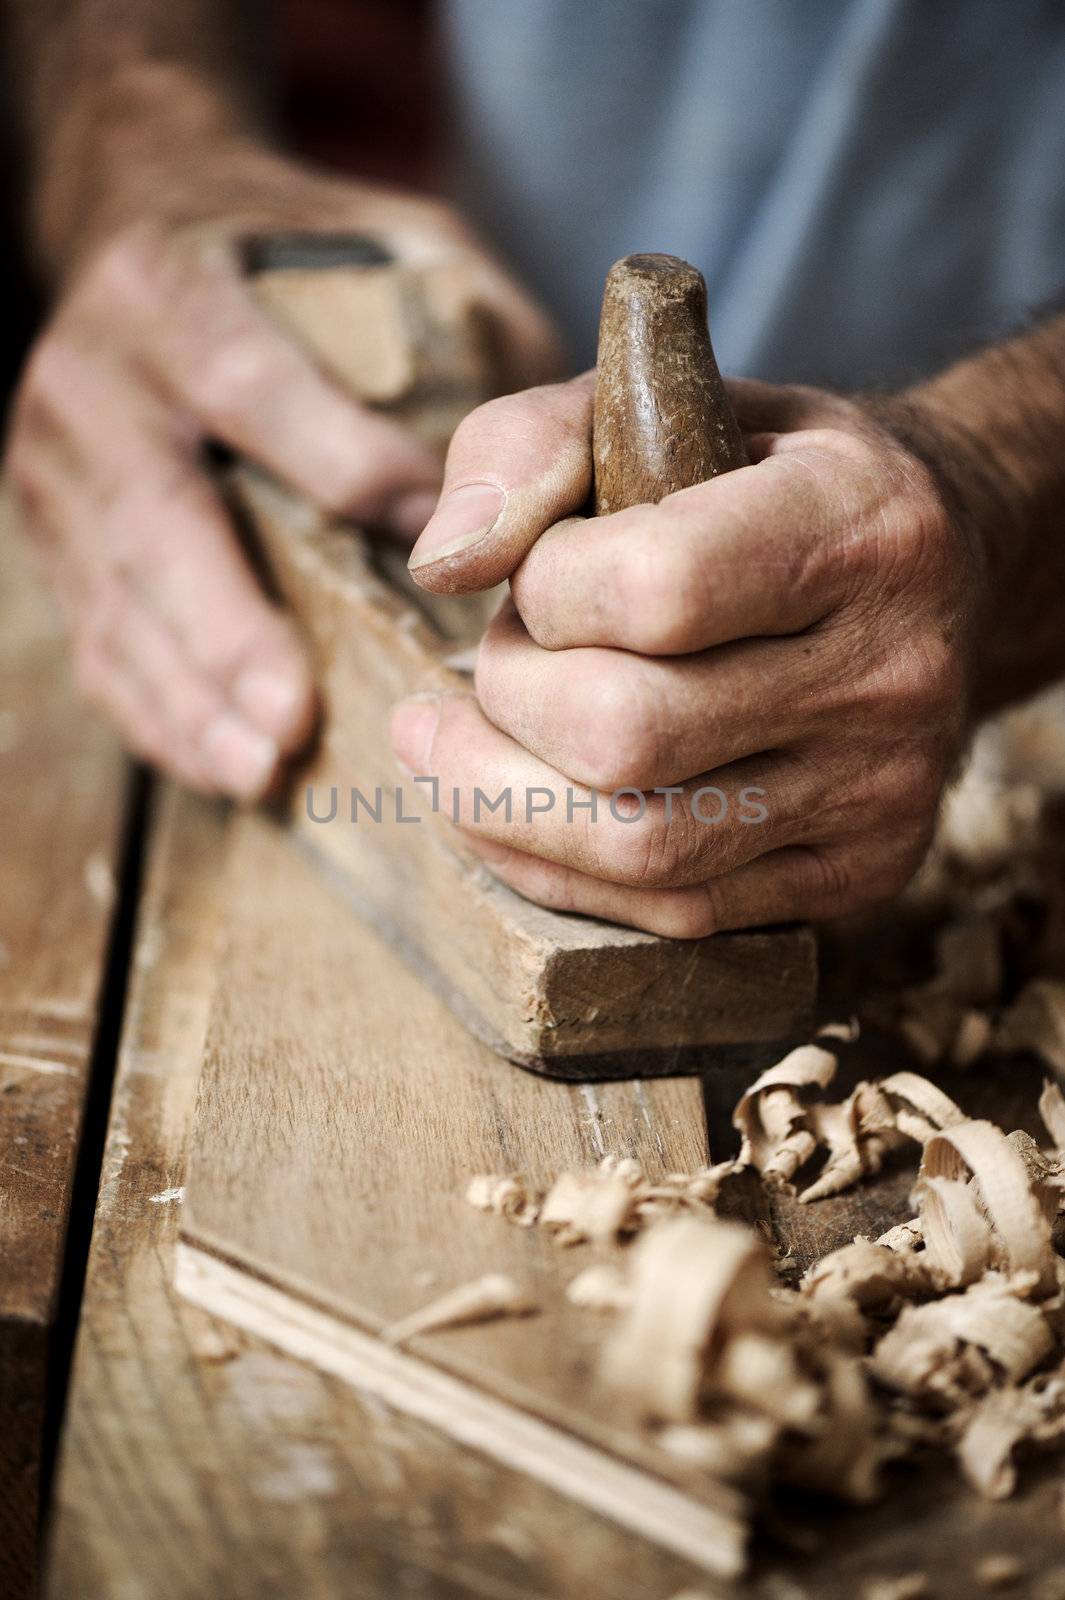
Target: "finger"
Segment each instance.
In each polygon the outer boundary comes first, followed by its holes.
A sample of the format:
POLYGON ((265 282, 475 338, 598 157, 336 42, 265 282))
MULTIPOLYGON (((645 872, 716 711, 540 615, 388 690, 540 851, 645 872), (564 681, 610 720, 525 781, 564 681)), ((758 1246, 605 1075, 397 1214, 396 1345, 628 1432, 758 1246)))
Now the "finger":
POLYGON ((607 792, 626 785, 644 790, 675 783, 760 752, 795 744, 817 728, 824 678, 836 676, 825 664, 826 649, 791 639, 746 641, 689 657, 651 658, 626 651, 593 647, 546 651, 530 638, 512 604, 505 603, 482 638, 474 678, 481 709, 495 726, 572 780, 607 792))
MULTIPOLYGON (((162 435, 163 419, 149 401, 132 408, 127 388, 112 392, 102 371, 87 375, 80 371, 67 399, 91 401, 97 409, 66 417, 66 431, 35 439, 20 474, 20 491, 29 489, 37 535, 52 553, 51 563, 73 627, 113 635, 124 610, 151 615, 172 637, 175 693, 197 677, 212 685, 247 725, 249 746, 254 732, 273 742, 281 756, 291 754, 306 742, 316 717, 316 695, 307 657, 290 621, 263 597, 239 546, 228 517, 210 481, 182 451, 162 435), (103 434, 85 437, 84 417, 107 414, 109 426, 103 434), (104 616, 85 621, 80 614, 93 607, 104 616)), ((162 703, 169 704, 165 666, 154 665, 149 677, 158 684, 162 703)))
POLYGON ((797 847, 777 850, 706 883, 679 889, 646 889, 613 884, 485 839, 479 832, 464 829, 463 840, 502 882, 532 901, 550 909, 593 916, 663 936, 684 939, 699 938, 726 931, 798 921, 818 921, 848 915, 896 892, 895 880, 886 878, 878 866, 859 871, 846 856, 831 851, 797 847))
POLYGON ((183 653, 177 638, 159 617, 130 592, 123 596, 105 643, 113 665, 140 685, 164 736, 166 749, 186 769, 195 768, 203 787, 243 800, 257 799, 267 792, 277 775, 281 758, 278 743, 230 706, 218 685, 198 670, 183 653))
POLYGON ((608 881, 641 887, 682 887, 729 869, 789 839, 813 810, 814 787, 806 776, 782 757, 736 764, 706 779, 694 780, 665 795, 644 795, 630 790, 603 796, 569 781, 491 725, 470 696, 425 696, 399 703, 392 714, 392 743, 401 763, 415 776, 436 780, 440 811, 456 824, 476 828, 483 837, 608 881))
POLYGON ((75 643, 74 674, 78 691, 84 700, 101 710, 117 729, 124 744, 134 755, 156 767, 198 792, 209 794, 217 793, 217 787, 204 769, 196 751, 185 746, 168 732, 150 693, 134 672, 112 658, 96 639, 82 638, 75 643))
POLYGON ((656 505, 635 507, 610 516, 562 523, 543 533, 510 580, 514 602, 532 637, 547 650, 596 645, 633 650, 645 655, 680 655, 739 639, 797 633, 820 620, 839 604, 845 593, 847 566, 833 559, 841 522, 825 482, 795 454, 776 456, 669 496, 656 505))
POLYGON ((407 429, 376 414, 345 393, 316 367, 312 358, 256 304, 227 253, 208 271, 197 275, 155 324, 147 361, 155 379, 217 439, 264 465, 321 507, 412 537, 420 532, 442 478, 435 453, 407 429))
POLYGON ((736 417, 744 433, 757 434, 791 431, 821 425, 833 402, 827 392, 798 385, 777 385, 749 378, 727 378, 724 383, 736 417))
POLYGON ((443 593, 487 589, 507 577, 545 529, 583 506, 591 490, 591 430, 594 372, 565 383, 526 391, 487 403, 462 420, 449 449, 441 503, 416 545, 409 565, 420 586, 443 593))

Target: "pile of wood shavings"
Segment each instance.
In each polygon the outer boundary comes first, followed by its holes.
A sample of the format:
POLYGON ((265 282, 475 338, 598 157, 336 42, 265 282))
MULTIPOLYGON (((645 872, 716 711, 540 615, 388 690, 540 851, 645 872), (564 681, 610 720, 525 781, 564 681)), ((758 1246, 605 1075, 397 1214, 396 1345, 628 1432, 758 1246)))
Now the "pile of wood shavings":
POLYGON ((1065 1442, 1065 1266, 1051 1240, 1065 1190, 1065 1064, 1065 883, 1060 842, 1048 858, 1042 818, 1065 790, 1065 718, 1060 695, 1044 714, 1027 710, 982 734, 968 772, 948 800, 936 844, 912 899, 940 917, 932 977, 901 992, 888 1018, 919 1062, 967 1071, 1016 1050, 1035 1053, 1050 1072, 1039 1105, 1047 1145, 964 1114, 952 1097, 919 1072, 904 1070, 858 1084, 842 1101, 827 1097, 838 1063, 828 1044, 855 1036, 853 1025, 833 1026, 762 1074, 737 1103, 733 1119, 743 1141, 737 1160, 651 1182, 636 1162, 609 1156, 595 1171, 563 1173, 543 1192, 514 1175, 482 1175, 469 1183, 469 1203, 518 1225, 547 1229, 561 1246, 590 1242, 598 1258, 567 1285, 571 1302, 613 1316, 601 1349, 601 1378, 679 1461, 756 1489, 787 1481, 863 1502, 880 1492, 883 1464, 932 1448, 952 1452, 972 1489, 992 1499, 1012 1493, 1020 1454, 1065 1442), (767 1245, 754 1230, 718 1218, 714 1207, 728 1178, 746 1169, 809 1205, 876 1174, 889 1150, 909 1144, 921 1149, 911 1217, 876 1241, 860 1237, 816 1262, 794 1288, 781 1283, 767 1245), (1018 904, 1027 915, 1039 901, 1039 937, 1017 955, 1018 904), (803 1170, 821 1160, 815 1177, 801 1185, 803 1170))
POLYGON ((1065 1440, 1065 1262, 1053 1251, 1052 1228, 1065 1194, 1065 1096, 1048 1081, 1040 1103, 1051 1146, 1042 1151, 1028 1135, 965 1116, 945 1093, 916 1072, 861 1084, 840 1103, 820 1099, 836 1072, 836 1056, 815 1043, 793 1051, 747 1090, 733 1115, 744 1141, 736 1161, 651 1183, 635 1161, 608 1158, 592 1171, 562 1174, 541 1194, 515 1176, 482 1175, 472 1180, 467 1197, 475 1206, 526 1227, 545 1227, 563 1246, 585 1241, 598 1246, 601 1256, 568 1284, 572 1302, 617 1316, 602 1348, 602 1377, 671 1452, 690 1465, 754 1488, 787 1481, 861 1502, 876 1497, 883 1463, 932 1446, 953 1451, 969 1484, 991 1499, 1010 1494, 1016 1481, 1015 1451, 1065 1440), (809 1202, 875 1172, 885 1150, 907 1140, 922 1147, 912 1218, 875 1241, 860 1237, 814 1264, 795 1289, 779 1283, 767 1245, 752 1228, 717 1218, 713 1207, 727 1176, 752 1167, 769 1186, 785 1188, 819 1149, 828 1151, 821 1176, 798 1196, 809 1202))

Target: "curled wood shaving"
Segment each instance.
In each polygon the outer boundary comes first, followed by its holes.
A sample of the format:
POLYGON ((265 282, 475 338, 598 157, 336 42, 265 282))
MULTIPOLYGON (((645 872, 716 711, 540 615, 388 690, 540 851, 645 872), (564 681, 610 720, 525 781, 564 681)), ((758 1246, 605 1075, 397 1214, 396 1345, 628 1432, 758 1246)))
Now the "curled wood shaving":
POLYGON ((966 1121, 964 1113, 944 1092, 922 1075, 908 1071, 899 1071, 880 1081, 879 1088, 894 1111, 894 1125, 898 1131, 924 1145, 938 1130, 966 1121))
POLYGON ((1038 979, 1027 984, 1016 1000, 1004 1013, 995 1036, 995 1048, 1003 1052, 1029 1051, 1035 1054, 1058 1075, 1065 1078, 1065 982, 1048 979, 1038 979))
POLYGON ((772 1331, 781 1325, 781 1316, 770 1296, 771 1270, 769 1254, 752 1230, 736 1224, 685 1217, 660 1223, 641 1237, 633 1248, 631 1305, 606 1350, 604 1368, 608 1381, 620 1392, 629 1395, 645 1418, 688 1423, 697 1415, 706 1384, 712 1381, 711 1345, 721 1350, 732 1331, 772 1331))
POLYGON ((1053 1144, 1058 1152, 1065 1152, 1065 1096, 1057 1083, 1046 1079, 1038 1104, 1039 1113, 1053 1144))
POLYGON ((1037 1448, 1058 1443, 1065 1435, 1065 1379, 1059 1373, 1030 1381, 1018 1390, 995 1390, 980 1401, 967 1415, 955 1451, 966 1480, 975 1491, 988 1499, 1002 1499, 1012 1494, 1016 1485, 1015 1453, 1021 1445, 1037 1448))
POLYGON ((912 1398, 958 1405, 970 1395, 986 1392, 999 1377, 1015 1383, 1027 1376, 1053 1350, 1054 1340, 1047 1320, 1038 1308, 1019 1298, 1013 1283, 997 1274, 989 1274, 963 1292, 902 1310, 894 1326, 878 1341, 871 1359, 871 1370, 880 1383, 912 1398))
POLYGON ((817 1147, 817 1139, 811 1129, 808 1111, 800 1097, 801 1090, 826 1087, 836 1072, 837 1056, 813 1044, 794 1049, 780 1062, 766 1070, 742 1096, 733 1113, 733 1125, 743 1134, 737 1167, 753 1166, 767 1185, 788 1188, 795 1173, 810 1157, 817 1147))
POLYGON ((856 1042, 860 1035, 860 1022, 858 1016, 853 1016, 845 1022, 831 1022, 823 1025, 816 1030, 815 1038, 850 1043, 856 1042))
POLYGON ((925 1178, 918 1187, 922 1236, 925 1242, 925 1257, 930 1267, 941 1275, 945 1284, 957 1288, 972 1283, 988 1269, 992 1259, 993 1242, 991 1225, 980 1209, 972 1186, 957 1179, 934 1176, 925 1178))
POLYGON ((859 1236, 850 1244, 833 1251, 811 1266, 801 1281, 800 1292, 818 1301, 847 1300, 863 1311, 886 1312, 901 1301, 927 1291, 930 1285, 928 1269, 923 1257, 910 1252, 901 1252, 859 1236))
POLYGON ((527 1316, 537 1311, 538 1307, 520 1288, 512 1278, 501 1274, 489 1274, 449 1291, 427 1306, 384 1329, 381 1336, 387 1343, 400 1344, 419 1334, 454 1327, 478 1323, 508 1316, 527 1316))
POLYGON ((560 1174, 543 1200, 539 1216, 540 1224, 554 1234, 556 1243, 567 1246, 586 1241, 596 1243, 615 1242, 623 1233, 635 1231, 637 1202, 641 1192, 642 1172, 634 1162, 635 1173, 615 1166, 602 1165, 593 1172, 567 1172, 560 1174))
POLYGON ((531 1226, 537 1221, 539 1213, 539 1199, 523 1179, 516 1175, 480 1174, 472 1177, 466 1191, 466 1201, 477 1209, 498 1215, 520 1226, 531 1226))
POLYGON ((568 1283, 565 1296, 572 1304, 598 1311, 615 1311, 625 1309, 631 1302, 631 1293, 627 1278, 621 1268, 612 1263, 596 1263, 581 1272, 568 1283))
POLYGON ((1025 1162, 1017 1148, 996 1125, 982 1120, 968 1120, 940 1130, 925 1144, 919 1181, 939 1177, 960 1178, 971 1172, 978 1188, 981 1207, 990 1223, 997 1243, 1011 1272, 1033 1272, 1037 1287, 1048 1292, 1056 1283, 1055 1258, 1051 1243, 1050 1225, 1042 1199, 1033 1190, 1025 1162))
POLYGON ((803 1204, 840 1193, 864 1177, 878 1172, 895 1136, 894 1115, 879 1085, 863 1082, 841 1103, 811 1106, 808 1120, 817 1144, 827 1147, 828 1157, 820 1176, 797 1197, 803 1204))

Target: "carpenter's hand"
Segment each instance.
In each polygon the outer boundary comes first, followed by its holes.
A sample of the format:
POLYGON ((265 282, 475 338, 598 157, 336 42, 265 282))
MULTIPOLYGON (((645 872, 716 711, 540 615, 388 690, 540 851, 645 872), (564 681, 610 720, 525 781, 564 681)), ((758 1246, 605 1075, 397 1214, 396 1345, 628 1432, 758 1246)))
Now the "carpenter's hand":
POLYGON ((269 786, 282 760, 306 741, 315 713, 314 685, 294 628, 258 589, 201 457, 208 437, 239 449, 324 506, 411 540, 424 525, 439 490, 440 465, 417 439, 343 395, 255 304, 241 277, 238 246, 249 236, 277 231, 364 231, 382 239, 400 255, 459 257, 480 300, 495 313, 515 385, 544 381, 557 357, 548 323, 447 208, 312 175, 280 158, 256 151, 227 159, 224 171, 199 170, 193 199, 183 173, 180 204, 154 185, 151 207, 122 218, 77 266, 30 358, 14 409, 6 463, 28 528, 42 552, 69 621, 77 680, 86 695, 107 709, 132 748, 199 789, 251 798, 269 786))
POLYGON ((599 519, 575 518, 589 491, 591 376, 490 403, 467 418, 453 440, 441 508, 416 547, 411 565, 424 587, 476 589, 511 573, 511 596, 481 643, 474 698, 459 695, 403 701, 394 715, 393 740, 402 763, 415 774, 438 777, 445 815, 458 789, 466 838, 499 877, 535 901, 676 936, 854 911, 902 889, 927 847, 939 797, 964 738, 973 610, 983 580, 981 558, 951 520, 931 473, 861 405, 810 390, 740 382, 730 388, 755 464, 667 499, 599 519), (492 799, 511 789, 511 819, 483 805, 474 824, 474 787, 492 799), (594 823, 585 804, 591 789, 607 793, 630 789, 610 807, 602 796, 594 823))

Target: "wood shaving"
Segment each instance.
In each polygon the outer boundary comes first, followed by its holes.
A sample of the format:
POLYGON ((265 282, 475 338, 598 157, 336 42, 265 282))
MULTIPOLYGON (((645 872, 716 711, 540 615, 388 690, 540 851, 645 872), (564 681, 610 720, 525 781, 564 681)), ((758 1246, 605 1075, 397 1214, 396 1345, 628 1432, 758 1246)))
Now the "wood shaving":
POLYGON ((919 1179, 974 1177, 981 1207, 990 1222, 999 1255, 1012 1272, 1032 1272, 1040 1288, 1049 1289, 1056 1283, 1055 1257, 1051 1241, 1051 1230, 1042 1196, 1033 1190, 1025 1160, 1007 1136, 991 1122, 974 1119, 941 1129, 925 1145, 919 1179))
POLYGON ((769 1254, 752 1230, 737 1224, 691 1218, 664 1221, 637 1240, 631 1259, 632 1303, 605 1352, 604 1369, 611 1386, 632 1399, 643 1416, 654 1420, 688 1422, 697 1417, 706 1387, 714 1381, 707 1367, 713 1344, 719 1357, 729 1335, 736 1330, 771 1332, 782 1324, 780 1312, 770 1297, 771 1270, 769 1254))
POLYGON ((1065 1153, 1065 1096, 1057 1083, 1046 1080, 1038 1104, 1039 1113, 1054 1146, 1059 1153, 1065 1153))
POLYGON ((974 1579, 984 1588, 993 1590, 1015 1584, 1024 1576, 1025 1570, 1024 1565, 1017 1557, 1007 1554, 992 1554, 981 1559, 974 1567, 974 1579))
POLYGON ((892 1328, 878 1341, 871 1358, 871 1372, 881 1384, 913 1399, 963 1405, 971 1395, 985 1392, 1000 1377, 1018 1384, 1054 1349, 1054 1338, 1046 1318, 1037 1307, 1018 1297, 1018 1290, 1030 1287, 1026 1279, 1019 1286, 998 1274, 989 1274, 963 1291, 923 1305, 906 1305, 892 1328))
POLYGON ((599 1243, 615 1242, 623 1233, 635 1231, 637 1201, 641 1192, 642 1173, 636 1168, 640 1178, 604 1164, 598 1169, 589 1173, 567 1172, 560 1174, 544 1199, 539 1212, 539 1224, 552 1233, 560 1247, 588 1241, 599 1243))
POLYGON ((515 1175, 479 1174, 471 1178, 466 1193, 467 1202, 479 1210, 501 1216, 519 1226, 531 1226, 539 1219, 539 1198, 527 1185, 525 1180, 515 1175))
POLYGON ((894 1112, 894 1124, 897 1131, 918 1142, 924 1144, 938 1131, 966 1120, 963 1112, 946 1094, 924 1076, 910 1071, 899 1071, 880 1081, 879 1087, 894 1112))
POLYGON ((823 1040, 830 1040, 851 1043, 856 1042, 860 1036, 860 1022, 858 1016, 853 1016, 845 1022, 830 1022, 817 1029, 814 1039, 823 1040))
POLYGON ((1061 1078, 1065 1078, 1065 982, 1048 979, 1039 979, 1028 983, 1013 1004, 1004 1012, 995 1035, 995 1048, 1003 1053, 1027 1051, 1036 1055, 1061 1078))
POLYGON ((418 1311, 384 1329, 380 1337, 389 1344, 399 1344, 417 1335, 447 1328, 474 1324, 510 1316, 525 1316, 535 1313, 539 1308, 520 1288, 512 1278, 501 1274, 489 1274, 451 1290, 418 1311))
POLYGON ((924 1573, 917 1572, 895 1577, 884 1577, 872 1580, 863 1585, 861 1593, 861 1600, 924 1600, 929 1593, 928 1579, 924 1573))
POLYGON ((753 1166, 768 1186, 790 1188, 793 1176, 817 1149, 817 1139, 810 1126, 809 1111, 800 1096, 803 1090, 826 1087, 836 1072, 837 1056, 813 1044, 794 1049, 780 1062, 766 1070, 739 1100, 733 1115, 733 1124, 743 1135, 737 1167, 753 1166))
POLYGON ((597 1263, 588 1267, 568 1283, 565 1296, 572 1304, 597 1311, 616 1311, 626 1309, 631 1302, 631 1293, 626 1275, 620 1267, 612 1263, 597 1263))

